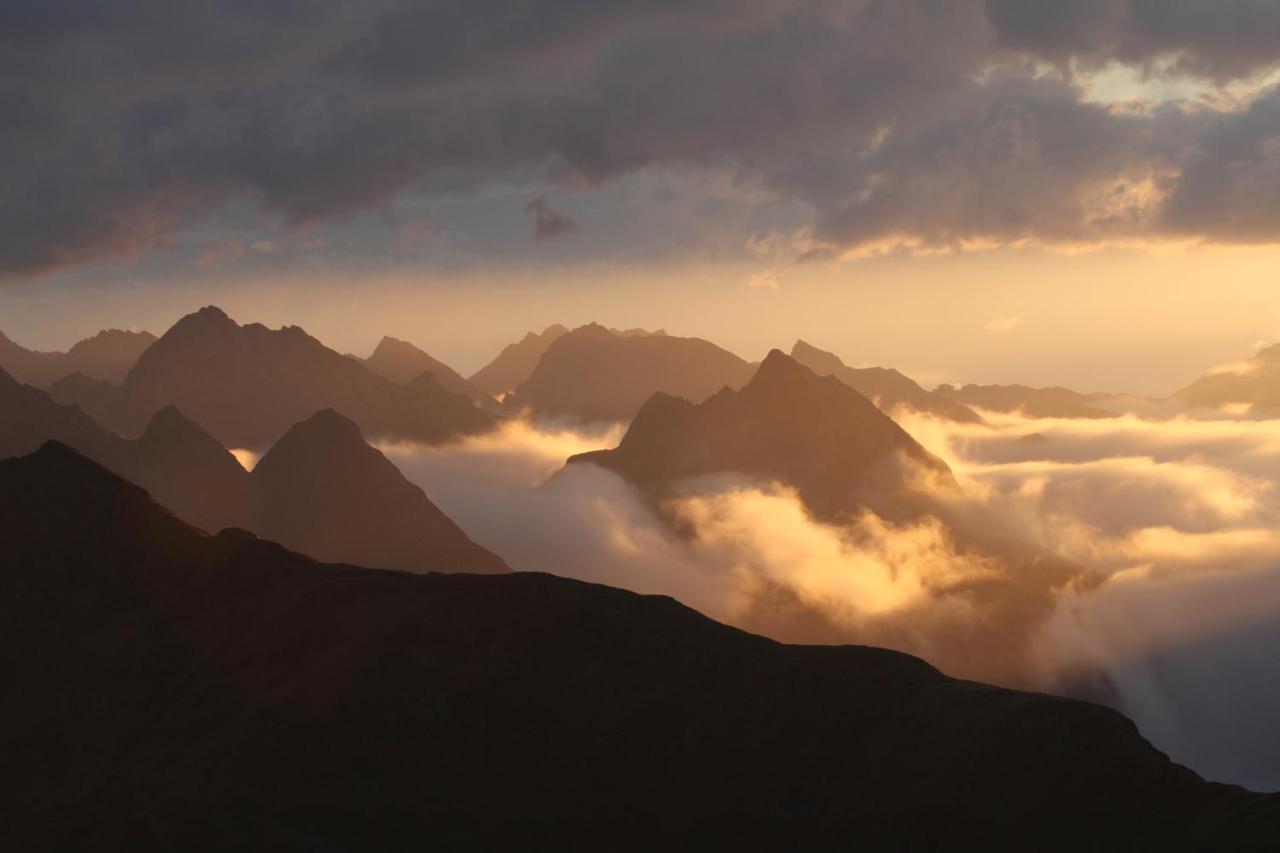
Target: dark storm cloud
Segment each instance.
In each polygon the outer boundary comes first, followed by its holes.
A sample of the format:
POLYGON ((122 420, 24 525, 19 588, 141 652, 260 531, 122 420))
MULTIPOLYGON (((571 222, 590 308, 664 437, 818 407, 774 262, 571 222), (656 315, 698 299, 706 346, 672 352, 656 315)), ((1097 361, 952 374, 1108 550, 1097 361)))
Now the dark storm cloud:
POLYGON ((1124 114, 1084 101, 1076 82, 1039 71, 1032 60, 1147 63, 1165 57, 1187 73, 1221 79, 1259 69, 1277 60, 1273 3, 1099 3, 1069 4, 840 0, 591 0, 341 0, 193 3, 152 0, 9 0, 0 11, 0 276, 30 275, 115 257, 137 256, 169 244, 182 228, 235 200, 290 226, 334 219, 385 205, 404 191, 456 193, 539 173, 569 188, 590 188, 644 168, 711 169, 760 197, 807 205, 814 213, 810 254, 835 254, 899 238, 911 246, 1011 240, 1092 241, 1175 232, 1226 240, 1275 238, 1263 195, 1275 117, 1262 100, 1243 113, 1124 114), (1216 176, 1258 172, 1234 190, 1214 185, 1216 176))
POLYGON ((1167 61, 1176 72, 1226 79, 1249 74, 1275 64, 1280 51, 1280 3, 1275 0, 1061 0, 986 0, 987 10, 1001 45, 1038 54, 1053 61, 1079 60, 1096 65, 1114 61, 1137 64, 1167 61))
POLYGON ((578 223, 571 217, 553 209, 542 195, 529 202, 526 209, 533 217, 535 239, 539 241, 553 239, 573 233, 578 230, 578 223))

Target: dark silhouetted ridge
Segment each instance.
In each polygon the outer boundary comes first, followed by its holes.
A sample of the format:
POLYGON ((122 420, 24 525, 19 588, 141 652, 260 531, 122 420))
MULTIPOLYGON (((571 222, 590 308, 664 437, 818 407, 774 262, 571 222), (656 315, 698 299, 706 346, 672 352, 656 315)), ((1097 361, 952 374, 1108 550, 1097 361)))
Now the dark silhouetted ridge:
POLYGON ((104 430, 77 408, 57 404, 39 389, 0 381, 0 458, 28 454, 50 440, 59 440, 148 490, 157 501, 188 522, 209 532, 237 526, 289 542, 290 546, 319 558, 414 571, 506 571, 500 558, 474 544, 376 449, 367 445, 355 423, 331 411, 322 412, 290 431, 250 474, 230 452, 200 426, 171 405, 156 412, 138 439, 126 440, 104 430))
POLYGON ((441 848, 660 849, 700 842, 746 849, 1272 849, 1280 828, 1278 799, 1204 782, 1155 751, 1119 713, 1086 703, 953 681, 913 657, 873 648, 784 646, 715 623, 671 601, 539 574, 418 576, 320 564, 238 531, 208 536, 176 520, 135 488, 66 448, 51 444, 27 457, 0 461, 0 536, 7 558, 0 574, 0 667, 6 675, 0 743, 9 785, 1 823, 11 849, 327 850, 441 848))

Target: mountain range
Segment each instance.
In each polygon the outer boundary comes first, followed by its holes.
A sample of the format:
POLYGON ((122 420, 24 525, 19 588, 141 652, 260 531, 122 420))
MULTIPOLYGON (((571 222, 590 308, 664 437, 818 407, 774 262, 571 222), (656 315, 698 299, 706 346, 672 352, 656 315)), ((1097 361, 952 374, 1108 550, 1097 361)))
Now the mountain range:
POLYGON ((1088 703, 952 680, 914 657, 875 648, 783 646, 715 623, 672 601, 544 575, 414 575, 321 564, 238 530, 207 536, 156 505, 146 493, 64 446, 52 442, 30 456, 0 461, 0 623, 3 627, 0 747, 9 780, 0 833, 14 850, 93 848, 138 850, 499 848, 628 849, 697 845, 818 849, 1271 849, 1280 830, 1280 798, 1205 782, 1152 748, 1121 714, 1088 703))
POLYGON ((64 377, 78 373, 92 379, 119 383, 142 354, 157 338, 149 333, 110 329, 78 342, 66 352, 44 352, 29 350, 18 345, 0 332, 0 368, 20 382, 43 388, 64 377))
POLYGON ((1004 413, 1020 412, 1029 418, 1073 418, 1096 419, 1115 417, 1115 412, 1100 407, 1092 396, 1060 387, 1038 388, 1021 385, 983 385, 967 384, 960 388, 949 385, 937 386, 935 393, 963 405, 1004 413))
POLYGON ((553 324, 540 333, 528 332, 520 341, 506 345, 494 359, 470 377, 469 382, 496 398, 511 392, 534 372, 541 357, 555 340, 570 332, 565 326, 553 324))
POLYGON ((371 370, 397 384, 406 385, 429 372, 441 388, 451 393, 462 395, 484 410, 496 411, 497 407, 494 397, 457 373, 451 368, 412 344, 386 335, 381 340, 369 358, 360 361, 371 370))
POLYGON ((428 373, 402 385, 380 376, 356 360, 333 351, 295 325, 273 330, 259 324, 239 325, 218 308, 208 307, 182 318, 143 353, 119 387, 74 379, 55 384, 50 390, 57 401, 78 404, 104 426, 122 435, 137 435, 154 413, 173 404, 227 447, 258 449, 274 443, 294 424, 325 408, 333 408, 351 418, 371 437, 436 443, 493 429, 496 420, 463 396, 446 390, 428 373))
POLYGON ((661 391, 652 395, 637 415, 617 448, 571 456, 569 464, 591 463, 616 472, 654 498, 668 496, 684 481, 716 474, 734 473, 793 486, 811 513, 830 520, 853 514, 868 506, 889 517, 902 517, 910 500, 908 489, 916 465, 950 481, 951 476, 944 463, 931 454, 859 392, 833 376, 821 377, 779 350, 772 350, 739 391, 727 387, 698 404, 661 391))
POLYGON ((973 410, 941 394, 924 389, 914 381, 894 369, 877 367, 859 368, 847 367, 836 355, 816 348, 802 340, 797 340, 790 353, 791 357, 820 376, 833 376, 873 401, 881 409, 891 414, 902 409, 963 423, 980 423, 981 419, 973 410))
POLYGON ((740 387, 749 380, 755 368, 741 358, 705 340, 631 330, 620 332, 592 323, 556 338, 542 355, 533 372, 503 402, 509 410, 588 421, 616 421, 632 419, 649 397, 658 392, 700 401, 724 387, 740 387))
POLYGON ((62 442, 147 489, 157 501, 188 522, 209 531, 242 527, 320 559, 357 562, 375 567, 416 571, 507 571, 501 559, 474 543, 378 451, 367 445, 355 423, 328 409, 292 426, 249 473, 220 443, 171 405, 156 413, 138 439, 124 439, 103 429, 79 409, 54 403, 46 393, 0 374, 0 458, 28 454, 50 439, 62 442))

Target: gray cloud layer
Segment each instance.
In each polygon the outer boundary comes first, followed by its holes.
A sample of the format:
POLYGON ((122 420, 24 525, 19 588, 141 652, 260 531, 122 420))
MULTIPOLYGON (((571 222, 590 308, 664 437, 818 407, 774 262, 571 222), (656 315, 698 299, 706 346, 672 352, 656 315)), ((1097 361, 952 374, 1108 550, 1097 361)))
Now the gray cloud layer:
POLYGON ((821 254, 899 243, 929 247, 1024 240, 1073 243, 1173 235, 1229 241, 1271 241, 1280 234, 1273 198, 1280 187, 1276 94, 1264 93, 1240 110, 1160 108, 1120 111, 1086 101, 1074 72, 1046 73, 1044 63, 1091 69, 1115 61, 1222 83, 1262 72, 1280 62, 1280 3, 1269 0, 1094 0, 1082 3, 896 0, 648 0, 423 0, 220 2, 10 0, 0 16, 0 276, 30 275, 164 247, 181 228, 235 199, 295 226, 378 207, 404 191, 463 191, 539 169, 567 187, 589 188, 646 167, 717 168, 768 198, 803 203, 813 211, 813 228, 794 249, 821 254))

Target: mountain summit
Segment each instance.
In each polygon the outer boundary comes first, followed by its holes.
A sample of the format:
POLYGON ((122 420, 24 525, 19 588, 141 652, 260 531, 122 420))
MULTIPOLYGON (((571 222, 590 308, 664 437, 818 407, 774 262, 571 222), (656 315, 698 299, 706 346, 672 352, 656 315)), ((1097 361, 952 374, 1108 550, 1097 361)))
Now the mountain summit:
POLYGON ((520 341, 508 345, 488 364, 470 377, 470 382, 496 397, 510 393, 532 374, 542 356, 555 340, 570 332, 566 327, 556 324, 546 328, 540 333, 528 332, 520 341))
POLYGON ((363 365, 328 348, 296 325, 273 330, 259 324, 239 325, 218 308, 210 306, 182 318, 142 355, 112 399, 102 388, 59 388, 59 400, 80 404, 106 426, 124 435, 137 434, 156 411, 173 404, 228 447, 262 448, 271 444, 294 424, 323 409, 334 408, 353 418, 368 435, 434 443, 491 429, 495 419, 475 407, 470 400, 440 388, 404 387, 378 375, 363 365))
POLYGON ((589 324, 556 339, 545 352, 534 371, 505 402, 515 410, 528 409, 538 414, 566 416, 586 421, 630 420, 652 394, 659 392, 700 401, 725 386, 740 387, 751 378, 753 367, 737 356, 705 340, 660 334, 638 334, 611 330, 598 324, 589 324))
POLYGON ((292 427, 256 465, 251 476, 260 495, 261 517, 253 529, 261 535, 324 560, 339 562, 359 562, 384 568, 412 570, 499 572, 508 570, 499 558, 474 543, 381 453, 366 443, 356 423, 327 409, 292 427))
POLYGON ((368 359, 364 359, 363 363, 374 372, 398 384, 405 385, 425 373, 432 374, 443 390, 462 395, 482 409, 496 409, 496 401, 491 395, 464 378, 451 368, 412 344, 389 336, 384 336, 368 359))
POLYGON ((740 392, 726 387, 699 405, 665 394, 654 394, 638 413, 618 448, 573 456, 569 463, 592 463, 615 471, 653 496, 667 493, 682 480, 719 473, 735 473, 793 485, 811 512, 830 519, 868 505, 891 518, 905 511, 905 489, 910 473, 903 465, 917 465, 949 479, 947 468, 864 396, 834 377, 820 377, 779 350, 772 350, 740 392))

